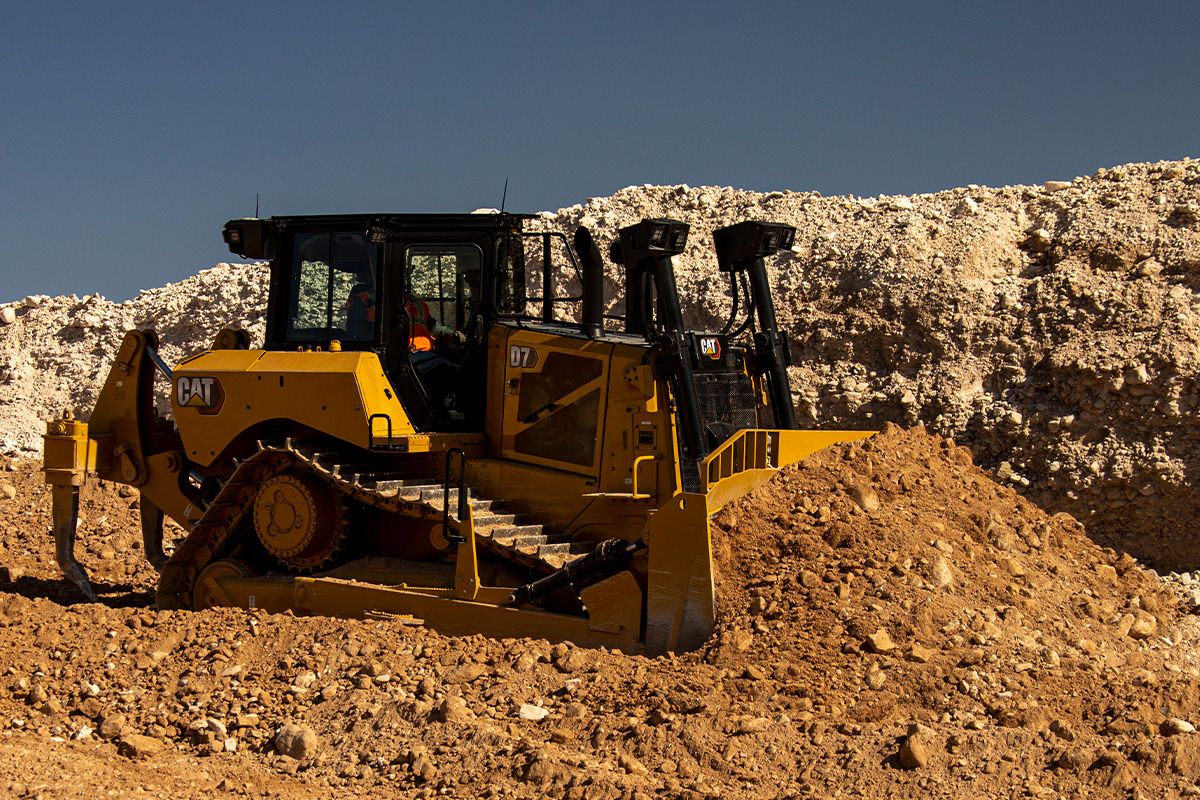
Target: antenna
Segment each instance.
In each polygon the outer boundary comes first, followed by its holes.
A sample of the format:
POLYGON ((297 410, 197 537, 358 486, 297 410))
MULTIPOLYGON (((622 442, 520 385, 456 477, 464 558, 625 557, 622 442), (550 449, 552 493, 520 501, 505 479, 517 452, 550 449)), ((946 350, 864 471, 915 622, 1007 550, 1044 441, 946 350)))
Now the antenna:
POLYGON ((260 195, 256 191, 256 202, 254 218, 259 218, 259 201, 260 195))
POLYGON ((502 214, 504 211, 507 191, 508 179, 506 178, 505 180, 500 211, 502 214))

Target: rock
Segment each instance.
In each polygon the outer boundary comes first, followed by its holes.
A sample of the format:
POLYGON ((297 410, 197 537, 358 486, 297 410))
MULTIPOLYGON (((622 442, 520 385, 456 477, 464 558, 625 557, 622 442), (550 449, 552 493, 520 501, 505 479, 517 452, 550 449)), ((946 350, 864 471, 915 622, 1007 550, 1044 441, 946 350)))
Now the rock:
POLYGON ((954 582, 954 575, 948 561, 943 557, 939 556, 934 559, 930 565, 928 577, 931 583, 937 588, 947 588, 953 586, 954 582))
POLYGON ((1023 246, 1030 251, 1036 253, 1041 253, 1047 251, 1050 247, 1052 243, 1052 238, 1050 232, 1043 228, 1039 228, 1031 232, 1026 239, 1023 246))
POLYGON ((621 754, 618 758, 618 764, 627 774, 634 775, 646 775, 649 771, 638 759, 631 755, 627 754, 621 754))
POLYGON ((426 782, 433 780, 437 774, 437 768, 430 756, 426 753, 420 753, 413 760, 411 766, 412 773, 426 782))
POLYGON ((487 667, 481 664, 467 664, 448 670, 443 679, 445 683, 451 685, 455 685, 469 683, 478 679, 487 673, 487 667))
POLYGON ((739 720, 737 727, 737 733, 742 734, 750 734, 759 732, 769 729, 773 724, 772 720, 766 717, 750 717, 739 720))
POLYGON ((1055 760, 1055 764, 1058 768, 1080 773, 1089 768, 1095 761, 1094 753, 1082 748, 1074 747, 1065 749, 1055 760))
POLYGON ((869 512, 877 510, 880 505, 877 493, 873 489, 856 485, 851 485, 846 489, 854 502, 865 511, 869 512))
POLYGON ((11 583, 18 581, 24 576, 25 571, 22 567, 5 565, 7 566, 0 566, 0 582, 11 583))
POLYGON ((1124 370, 1123 376, 1125 383, 1132 385, 1143 385, 1149 383, 1150 377, 1147 367, 1142 363, 1124 370))
POLYGON ((15 488, 12 484, 6 483, 0 483, 0 497, 9 500, 15 499, 17 493, 15 488))
POLYGON ((168 747, 165 743, 155 738, 138 734, 126 734, 118 741, 118 752, 126 757, 137 759, 152 756, 163 751, 168 747))
POLYGON ((970 197, 964 197, 955 208, 955 213, 959 216, 975 215, 979 213, 979 203, 970 197))
POLYGON ((753 635, 750 631, 742 629, 735 629, 729 636, 729 643, 733 650, 740 653, 745 652, 753 645, 753 635))
POLYGON ((548 710, 540 706, 526 703, 521 705, 518 710, 518 717, 524 720, 533 721, 540 721, 546 718, 549 714, 548 710))
POLYGON ((888 653, 894 650, 896 646, 889 633, 884 629, 880 628, 875 632, 867 636, 866 643, 872 652, 883 654, 888 653))
POLYGON ((1139 609, 1135 614, 1131 625, 1128 632, 1129 636, 1137 640, 1147 639, 1156 633, 1158 625, 1156 617, 1145 611, 1139 609))
POLYGON ((1163 273, 1163 265, 1151 258, 1148 258, 1135 265, 1133 271, 1135 275, 1141 278, 1156 278, 1163 273))
POLYGON ((1043 188, 1049 192, 1059 192, 1070 188, 1072 184, 1070 181, 1054 180, 1048 180, 1043 183, 1043 188))
POLYGON ((99 727, 100 734, 106 738, 113 739, 122 735, 126 727, 126 718, 120 714, 115 714, 106 716, 99 727))
POLYGON ((1163 722, 1161 728, 1161 732, 1167 736, 1171 736, 1190 733, 1194 733, 1196 729, 1192 723, 1180 718, 1170 718, 1163 722))
POLYGON ((904 769, 917 769, 926 766, 929 761, 928 750, 921 734, 915 733, 907 736, 901 747, 899 754, 899 760, 904 769))
POLYGON ((1191 202, 1179 204, 1175 207, 1172 214, 1173 218, 1185 224, 1191 224, 1200 221, 1200 205, 1191 202))
POLYGON ((458 695, 452 695, 445 698, 436 708, 436 718, 443 722, 454 723, 464 723, 469 721, 473 716, 464 699, 458 695))
POLYGON ((312 756, 316 753, 320 745, 320 741, 315 731, 307 725, 288 723, 281 726, 274 740, 274 749, 278 754, 298 760, 303 760, 312 756))
POLYGON ((759 681, 764 680, 767 676, 767 672, 760 666, 753 664, 748 664, 743 668, 742 676, 748 680, 755 681, 759 681))
POLYGON ((15 309, 9 306, 0 309, 0 322, 6 325, 14 323, 16 318, 16 313, 15 309))
POLYGON ((909 650, 909 660, 918 663, 928 663, 934 654, 933 650, 914 643, 909 650))
POLYGON ((306 671, 296 676, 292 683, 293 686, 302 689, 307 689, 313 685, 317 679, 317 675, 311 671, 306 671))

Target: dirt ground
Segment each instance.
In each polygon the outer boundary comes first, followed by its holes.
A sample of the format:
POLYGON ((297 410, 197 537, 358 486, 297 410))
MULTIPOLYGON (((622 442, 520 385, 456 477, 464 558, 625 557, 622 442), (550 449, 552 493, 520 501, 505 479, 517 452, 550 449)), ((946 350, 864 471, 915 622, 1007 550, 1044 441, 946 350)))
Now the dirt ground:
POLYGON ((890 427, 870 441, 827 449, 716 515, 713 525, 720 623, 712 641, 696 653, 652 659, 536 641, 448 637, 397 622, 331 620, 237 611, 157 612, 149 607, 155 573, 141 561, 135 493, 113 485, 87 487, 79 550, 103 598, 86 604, 53 567, 48 495, 32 460, 2 465, 0 494, 0 791, 12 797, 567 797, 571 798, 1012 797, 1168 797, 1200 795, 1200 739, 1197 735, 1200 626, 1161 579, 1087 538, 1080 524, 1066 514, 1048 515, 974 466, 969 451, 921 430, 890 427))

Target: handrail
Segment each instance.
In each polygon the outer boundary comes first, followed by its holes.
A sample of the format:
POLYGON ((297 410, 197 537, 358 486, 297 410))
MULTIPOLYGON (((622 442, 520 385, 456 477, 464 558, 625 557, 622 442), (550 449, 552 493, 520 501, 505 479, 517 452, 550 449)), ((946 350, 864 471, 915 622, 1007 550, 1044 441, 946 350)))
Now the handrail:
POLYGON ((703 459, 701 466, 702 493, 706 493, 715 485, 721 481, 748 470, 776 468, 778 456, 778 430, 747 429, 738 432, 703 459))
POLYGON ((368 418, 368 449, 374 449, 376 446, 375 442, 374 425, 375 419, 380 418, 385 419, 387 426, 387 448, 393 448, 393 432, 392 421, 390 415, 385 413, 373 413, 368 418))
POLYGON ((647 461, 655 461, 659 460, 660 456, 656 454, 651 455, 644 455, 635 457, 632 467, 632 480, 631 495, 637 499, 647 499, 652 496, 649 494, 640 494, 638 490, 638 482, 639 468, 641 464, 647 461))
POLYGON ((449 502, 451 478, 451 468, 454 454, 459 454, 460 468, 458 479, 458 497, 457 518, 461 521, 466 515, 466 509, 468 504, 465 480, 467 456, 463 449, 455 447, 450 449, 446 452, 444 468, 443 501, 443 534, 450 543, 460 544, 465 541, 464 537, 457 532, 451 533, 449 521, 450 509, 449 502))

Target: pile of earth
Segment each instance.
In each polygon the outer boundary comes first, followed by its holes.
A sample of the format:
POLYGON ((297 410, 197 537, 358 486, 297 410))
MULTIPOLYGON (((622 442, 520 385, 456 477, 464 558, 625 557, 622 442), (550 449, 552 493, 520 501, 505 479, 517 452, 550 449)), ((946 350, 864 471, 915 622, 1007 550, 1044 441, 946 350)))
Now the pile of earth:
MULTIPOLYGON (((968 187, 919 196, 824 197, 812 192, 751 192, 719 187, 635 186, 552 213, 530 224, 571 233, 579 223, 591 227, 604 252, 620 228, 646 217, 674 217, 692 225, 692 234, 676 269, 690 324, 707 330, 724 323, 730 303, 710 245, 713 229, 749 218, 778 220, 798 227, 797 246, 770 266, 780 323, 791 339, 795 399, 802 424, 825 427, 877 427, 887 421, 922 425, 970 447, 978 463, 1045 509, 1071 512, 1099 540, 1163 569, 1192 570, 1200 564, 1191 522, 1200 512, 1200 429, 1195 425, 1200 334, 1200 161, 1186 160, 1100 169, 1094 175, 1036 186, 968 187)), ((0 306, 0 452, 35 452, 44 419, 68 408, 86 417, 126 328, 157 327, 168 362, 205 347, 224 325, 241 326, 262 343, 267 272, 259 265, 222 264, 176 284, 146 290, 128 302, 114 304, 98 296, 30 297, 0 306)), ((608 276, 609 311, 622 311, 616 268, 608 276)))
POLYGON ((889 427, 873 439, 825 450, 717 514, 713 529, 719 608, 718 631, 701 651, 652 659, 541 641, 449 637, 395 621, 349 621, 240 611, 156 612, 147 607, 155 577, 138 550, 137 496, 114 485, 90 485, 84 494, 80 555, 101 590, 102 603, 85 604, 53 567, 46 490, 29 461, 10 463, 0 477, 0 784, 12 796, 90 796, 99 774, 109 790, 161 796, 341 796, 647 798, 784 797, 1159 796, 1200 794, 1200 738, 1193 729, 1200 685, 1200 627, 1153 574, 1091 541, 1071 516, 1047 514, 973 465, 969 450, 921 430, 889 427))

